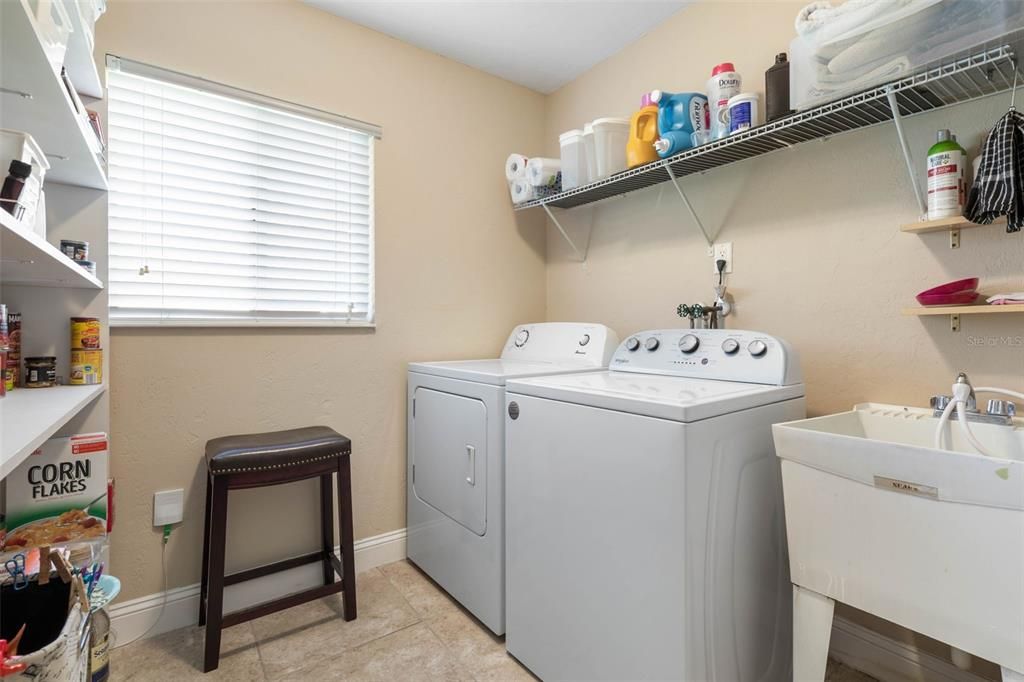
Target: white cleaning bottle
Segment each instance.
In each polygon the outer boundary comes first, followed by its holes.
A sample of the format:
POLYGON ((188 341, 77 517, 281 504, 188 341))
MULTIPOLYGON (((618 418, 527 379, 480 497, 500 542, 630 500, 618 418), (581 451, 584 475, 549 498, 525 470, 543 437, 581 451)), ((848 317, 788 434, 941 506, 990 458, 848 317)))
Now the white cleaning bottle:
POLYGON ((929 220, 959 216, 963 214, 966 196, 966 186, 965 177, 967 161, 965 150, 956 142, 955 138, 948 129, 938 130, 936 143, 929 149, 927 159, 927 204, 929 220))

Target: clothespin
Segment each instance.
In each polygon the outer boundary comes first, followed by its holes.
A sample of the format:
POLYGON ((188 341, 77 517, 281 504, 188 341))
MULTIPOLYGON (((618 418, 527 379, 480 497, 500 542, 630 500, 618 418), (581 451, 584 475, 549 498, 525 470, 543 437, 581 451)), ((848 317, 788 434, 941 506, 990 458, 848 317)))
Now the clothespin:
POLYGON ((60 550, 54 550, 50 552, 49 557, 52 561, 64 583, 71 583, 73 576, 73 568, 60 550))
POLYGON ((50 559, 50 550, 49 546, 41 546, 39 549, 39 566, 38 585, 45 585, 49 582, 51 566, 50 559))

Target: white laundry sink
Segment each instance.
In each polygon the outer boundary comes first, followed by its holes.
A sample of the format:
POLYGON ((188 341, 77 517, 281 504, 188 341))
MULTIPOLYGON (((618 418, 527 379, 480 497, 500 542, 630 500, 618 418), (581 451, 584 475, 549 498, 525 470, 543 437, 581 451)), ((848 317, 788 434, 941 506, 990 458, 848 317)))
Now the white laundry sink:
POLYGON ((834 600, 845 603, 1002 665, 1005 680, 1024 680, 1024 519, 1024 419, 1015 419, 1013 426, 973 423, 970 428, 979 441, 999 458, 975 454, 956 423, 946 425, 945 444, 951 451, 933 448, 937 420, 931 410, 864 403, 847 412, 773 426, 777 455, 781 458, 791 575, 794 586, 794 680, 823 679, 834 600))

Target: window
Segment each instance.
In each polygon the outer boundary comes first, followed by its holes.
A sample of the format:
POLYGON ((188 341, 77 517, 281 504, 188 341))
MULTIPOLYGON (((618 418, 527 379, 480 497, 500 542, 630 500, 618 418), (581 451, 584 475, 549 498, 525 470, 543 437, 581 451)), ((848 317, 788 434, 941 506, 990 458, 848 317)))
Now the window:
POLYGON ((121 59, 108 56, 110 314, 114 325, 217 325, 370 324, 373 320, 373 144, 380 131, 374 126, 121 59))

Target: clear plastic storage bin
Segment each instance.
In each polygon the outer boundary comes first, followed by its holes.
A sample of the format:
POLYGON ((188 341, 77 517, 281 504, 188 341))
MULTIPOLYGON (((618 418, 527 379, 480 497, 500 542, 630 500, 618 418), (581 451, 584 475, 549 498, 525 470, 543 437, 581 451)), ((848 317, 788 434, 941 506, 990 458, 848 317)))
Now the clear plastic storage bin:
POLYGON ((921 0, 913 3, 890 2, 848 3, 834 7, 801 12, 797 22, 798 37, 790 43, 790 103, 792 109, 803 110, 904 77, 926 66, 975 47, 995 41, 1006 34, 1024 28, 1024 3, 1018 1, 970 0, 921 0))
POLYGON ((26 180, 25 185, 17 201, 24 209, 20 220, 28 226, 35 226, 35 216, 46 172, 50 167, 41 149, 31 135, 18 131, 0 129, 0 175, 6 177, 8 169, 12 160, 18 160, 32 165, 32 173, 26 180))

